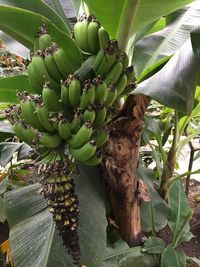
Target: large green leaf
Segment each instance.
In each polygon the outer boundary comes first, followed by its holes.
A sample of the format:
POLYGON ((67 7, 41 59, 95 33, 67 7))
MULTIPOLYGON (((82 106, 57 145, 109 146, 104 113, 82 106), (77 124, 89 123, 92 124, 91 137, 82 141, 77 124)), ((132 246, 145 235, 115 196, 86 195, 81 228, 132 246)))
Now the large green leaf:
POLYGON ((186 257, 184 253, 180 251, 176 251, 173 247, 172 245, 168 245, 168 246, 162 256, 161 261, 161 267, 186 267, 186 257))
POLYGON ((130 0, 123 1, 119 0, 95 0, 85 0, 85 1, 92 11, 112 37, 119 39, 120 43, 124 38, 127 41, 129 37, 145 26, 147 23, 154 21, 162 16, 170 13, 181 7, 186 5, 192 2, 192 0, 160 0, 159 2, 154 0, 138 0, 134 1, 130 0))
POLYGON ((179 239, 185 239, 182 237, 187 236, 190 228, 189 225, 189 220, 191 219, 192 215, 192 210, 189 205, 185 193, 184 188, 180 180, 177 180, 177 181, 173 183, 169 192, 168 198, 169 206, 168 223, 172 231, 174 236, 173 238, 173 242, 174 244, 178 244, 179 239))
POLYGON ((166 27, 162 30, 146 37, 136 44, 133 55, 133 60, 137 77, 139 80, 143 73, 152 65, 164 58, 169 56, 175 53, 190 37, 190 33, 200 22, 200 1, 198 0, 186 7, 178 11, 176 15, 176 20, 174 20, 166 27))
POLYGON ((29 48, 33 47, 35 36, 39 28, 44 22, 48 31, 52 38, 52 41, 56 43, 63 48, 73 68, 76 69, 81 65, 82 60, 80 51, 75 43, 71 37, 64 33, 47 19, 39 14, 35 13, 22 9, 13 7, 5 6, 0 6, 0 29, 5 32, 9 35, 29 48))
POLYGON ((189 40, 184 44, 166 64, 161 70, 154 75, 148 79, 140 83, 137 88, 134 92, 136 94, 143 94, 148 96, 167 106, 181 111, 190 114, 193 108, 194 97, 199 70, 200 66, 197 53, 194 53, 194 51, 200 49, 200 42, 197 42, 197 35, 200 37, 199 29, 195 29, 191 34, 191 40, 193 40, 193 36, 195 36, 195 42, 193 42, 193 46, 191 45, 191 41, 189 40))
POLYGON ((0 102, 11 103, 17 103, 18 101, 16 95, 16 91, 19 90, 32 92, 34 91, 28 80, 28 76, 26 75, 16 75, 18 76, 13 76, 2 78, 0 78, 0 102))
MULTIPOLYGON (((57 266, 62 267, 73 267, 71 260, 59 236, 47 207, 46 200, 41 197, 37 192, 40 187, 38 183, 10 192, 5 195, 5 204, 8 221, 11 228, 10 233, 11 246, 15 265, 22 267, 53 267, 57 266)), ((101 179, 97 168, 86 168, 80 167, 80 175, 76 180, 76 188, 80 204, 80 211, 79 234, 81 250, 81 260, 83 264, 89 267, 99 267, 103 258, 106 246, 106 231, 107 223, 106 219, 104 197, 102 189, 101 179)))
POLYGON ((155 189, 153 184, 154 180, 154 172, 151 170, 140 166, 139 169, 139 175, 144 181, 147 186, 149 194, 150 194, 151 200, 150 202, 143 202, 141 208, 141 220, 143 232, 144 231, 148 232, 153 231, 158 231, 165 227, 167 223, 168 211, 168 207, 164 200, 160 197, 158 193, 155 189))
POLYGON ((107 252, 105 256, 102 264, 101 267, 142 267, 155 267, 157 264, 157 258, 153 255, 147 253, 143 253, 141 247, 126 248, 121 245, 122 244, 117 245, 116 244, 114 248, 107 248, 107 252))
POLYGON ((15 0, 0 0, 0 5, 10 6, 12 7, 16 7, 24 9, 31 11, 35 13, 41 14, 43 16, 47 18, 65 33, 70 35, 70 31, 63 19, 52 9, 46 4, 43 1, 39 0, 19 0, 21 1, 15 0))
POLYGON ((166 247, 166 244, 164 240, 158 237, 151 236, 145 241, 142 251, 149 253, 158 254, 159 254, 163 253, 166 247))

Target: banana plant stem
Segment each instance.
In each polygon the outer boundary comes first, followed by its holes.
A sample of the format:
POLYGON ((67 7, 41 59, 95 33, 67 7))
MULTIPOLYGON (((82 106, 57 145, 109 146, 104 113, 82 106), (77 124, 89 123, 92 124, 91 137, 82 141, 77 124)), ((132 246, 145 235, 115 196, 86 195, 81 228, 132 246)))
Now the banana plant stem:
POLYGON ((119 48, 125 51, 128 45, 129 40, 130 36, 132 30, 136 15, 138 7, 139 7, 140 0, 126 0, 126 3, 122 12, 124 14, 121 16, 120 27, 118 31, 116 37, 119 43, 119 48))

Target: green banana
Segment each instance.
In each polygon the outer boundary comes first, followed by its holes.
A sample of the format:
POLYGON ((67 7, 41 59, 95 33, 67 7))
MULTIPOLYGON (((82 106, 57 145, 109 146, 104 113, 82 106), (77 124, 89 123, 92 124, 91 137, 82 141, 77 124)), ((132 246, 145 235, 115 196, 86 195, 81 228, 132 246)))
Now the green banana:
POLYGON ((83 115, 83 119, 85 122, 89 122, 92 123, 94 121, 95 117, 95 111, 93 107, 94 106, 88 106, 88 108, 84 111, 83 115))
POLYGON ((106 101, 107 95, 108 94, 108 90, 106 85, 103 81, 100 76, 97 76, 93 81, 93 82, 95 85, 95 104, 99 104, 106 101))
POLYGON ((71 65, 67 56, 64 51, 61 47, 57 47, 54 43, 53 48, 53 55, 56 65, 58 69, 62 75, 63 77, 67 77, 68 75, 73 73, 74 71, 71 65))
POLYGON ((97 154, 98 155, 94 154, 93 156, 88 159, 84 161, 82 161, 83 164, 89 166, 95 166, 100 164, 102 160, 102 156, 97 154))
POLYGON ((119 56, 119 61, 122 63, 123 69, 128 67, 129 61, 128 55, 124 52, 121 52, 119 56))
POLYGON ((75 113, 75 114, 72 121, 71 120, 70 126, 70 130, 74 133, 76 133, 80 128, 81 121, 81 117, 79 113, 75 113))
POLYGON ((66 120, 60 120, 58 126, 58 132, 60 136, 63 140, 67 140, 71 135, 70 125, 68 121, 66 120))
POLYGON ((100 129, 102 130, 97 130, 97 132, 95 132, 93 138, 96 142, 97 147, 99 147, 106 143, 107 139, 108 141, 109 136, 108 131, 104 129, 100 129))
POLYGON ((39 144, 44 146, 48 148, 54 148, 58 147, 61 143, 62 141, 61 137, 57 134, 54 134, 54 135, 44 132, 42 133, 38 133, 38 140, 39 144))
POLYGON ((115 85, 113 84, 111 84, 108 88, 108 93, 107 98, 104 104, 105 107, 108 107, 112 105, 116 99, 117 97, 117 89, 115 85))
POLYGON ((33 65, 33 70, 35 71, 37 78, 41 85, 43 85, 48 81, 50 83, 51 87, 57 90, 60 90, 60 84, 55 81, 49 74, 46 68, 43 57, 43 54, 39 52, 37 52, 32 58, 31 64, 33 65))
POLYGON ((35 137, 37 130, 32 127, 28 126, 30 127, 24 128, 23 133, 27 140, 28 140, 28 144, 33 144, 34 142, 35 137))
POLYGON ((46 106, 45 105, 41 105, 37 107, 36 106, 36 111, 38 118, 40 122, 43 126, 48 132, 54 132, 55 130, 54 126, 53 125, 49 120, 49 112, 46 106))
POLYGON ((100 27, 98 31, 99 41, 99 43, 100 49, 105 47, 110 40, 110 38, 108 34, 103 27, 100 27))
POLYGON ((62 74, 60 73, 59 69, 58 69, 54 59, 53 52, 53 51, 52 47, 50 47, 46 49, 44 55, 45 55, 44 60, 45 65, 48 72, 51 76, 52 78, 53 76, 54 80, 60 83, 60 79, 61 80, 64 78, 62 74))
POLYGON ((69 79, 69 105, 73 108, 79 107, 78 106, 80 102, 81 90, 81 85, 78 75, 74 74, 75 75, 71 75, 68 79, 69 79))
POLYGON ((119 61, 117 62, 116 62, 106 77, 106 79, 104 81, 107 86, 113 83, 116 83, 117 82, 119 78, 122 73, 122 71, 123 67, 121 62, 119 61))
POLYGON ((132 83, 128 84, 124 89, 120 96, 123 97, 121 96, 128 95, 132 92, 133 92, 136 87, 136 85, 133 81, 132 83))
POLYGON ((42 96, 44 103, 48 110, 49 111, 56 112, 60 112, 58 111, 62 110, 62 105, 55 91, 51 88, 50 88, 48 83, 46 83, 44 87, 42 92, 42 96))
POLYGON ((77 22, 74 27, 74 34, 75 40, 77 44, 80 48, 82 50, 89 53, 90 51, 88 42, 88 38, 87 34, 89 22, 88 21, 86 18, 81 18, 81 21, 77 22))
POLYGON ((135 75, 134 68, 131 64, 131 66, 127 67, 124 72, 125 72, 125 73, 127 77, 127 85, 130 84, 130 83, 135 81, 136 80, 135 75))
POLYGON ((104 60, 105 54, 105 50, 104 49, 100 49, 98 53, 95 58, 94 67, 95 72, 100 66, 103 60, 104 60))
POLYGON ((64 107, 68 107, 69 105, 69 89, 68 82, 67 80, 63 82, 61 82, 61 103, 62 103, 64 107))
POLYGON ((96 74, 99 75, 100 75, 104 78, 106 75, 111 69, 116 60, 116 54, 114 53, 105 53, 104 59, 103 60, 100 65, 98 69, 95 69, 96 74))
POLYGON ((43 86, 37 79, 37 75, 35 70, 32 64, 29 64, 27 68, 28 78, 32 86, 36 93, 41 94, 43 87, 43 86))
POLYGON ((41 131, 45 131, 45 129, 39 120, 36 112, 36 108, 34 103, 33 102, 33 101, 27 99, 27 100, 21 103, 21 110, 23 119, 31 126, 41 131))
POLYGON ((90 105, 94 103, 95 99, 95 88, 93 84, 89 81, 86 81, 86 82, 83 89, 81 97, 80 108, 84 110, 90 105))
POLYGON ((40 50, 43 51, 48 47, 50 46, 52 40, 50 35, 49 35, 45 24, 43 24, 40 28, 39 26, 39 30, 35 38, 34 43, 34 51, 40 50))
POLYGON ((90 123, 88 122, 86 122, 86 123, 82 125, 82 127, 78 130, 76 134, 71 137, 68 141, 68 144, 73 148, 79 148, 85 144, 90 138, 92 134, 93 130, 90 123))
POLYGON ((90 20, 87 30, 88 45, 91 53, 96 54, 99 50, 100 49, 99 44, 98 29, 99 31, 99 24, 96 20, 92 20, 91 22, 90 20))
POLYGON ((51 36, 46 32, 42 34, 39 36, 38 42, 39 50, 43 51, 48 47, 49 47, 52 41, 51 36))
POLYGON ((12 129, 13 127, 13 131, 18 138, 22 141, 30 145, 32 144, 32 142, 30 143, 28 139, 28 137, 27 139, 24 133, 24 125, 23 127, 22 123, 18 123, 20 122, 16 123, 17 124, 13 125, 12 129))
POLYGON ((127 76, 123 73, 118 80, 116 84, 117 92, 117 96, 121 95, 121 94, 126 86, 127 84, 127 76))
POLYGON ((106 114, 107 112, 105 107, 100 107, 98 108, 97 106, 95 117, 95 119, 93 123, 93 126, 97 128, 102 126, 106 118, 106 114))
POLYGON ((69 146, 69 151, 74 158, 79 161, 85 161, 92 157, 95 154, 97 146, 96 145, 95 141, 93 140, 90 141, 85 144, 80 148, 73 148, 69 146))

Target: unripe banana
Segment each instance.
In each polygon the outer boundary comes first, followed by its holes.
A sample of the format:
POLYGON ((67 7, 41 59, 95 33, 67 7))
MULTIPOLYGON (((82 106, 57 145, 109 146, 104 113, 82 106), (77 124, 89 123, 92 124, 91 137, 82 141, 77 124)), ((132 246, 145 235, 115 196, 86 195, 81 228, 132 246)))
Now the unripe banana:
POLYGON ((95 21, 90 21, 88 26, 87 31, 88 45, 91 53, 96 54, 98 53, 96 52, 98 52, 100 48, 99 47, 99 38, 98 36, 99 24, 98 22, 94 20, 95 21))
POLYGON ((51 41, 51 36, 49 35, 45 24, 43 24, 40 28, 39 26, 39 30, 35 38, 34 43, 34 51, 40 50, 43 51, 48 47, 50 46, 52 39, 51 41))
POLYGON ((51 87, 57 90, 60 90, 60 84, 55 81, 49 74, 46 68, 43 57, 43 56, 44 55, 39 52, 33 56, 30 64, 34 65, 33 66, 34 71, 35 70, 37 78, 41 85, 43 85, 48 81, 50 83, 51 87))
POLYGON ((66 107, 69 106, 69 89, 68 82, 67 80, 63 82, 61 82, 61 102, 65 108, 66 107))
POLYGON ((75 148, 69 147, 69 151, 74 158, 79 161, 85 161, 92 157, 95 154, 97 146, 96 145, 95 141, 93 140, 90 141, 82 146, 81 148, 75 148))
POLYGON ((122 74, 118 80, 116 84, 117 92, 117 96, 121 95, 121 94, 125 88, 127 84, 127 76, 124 74, 122 74))
POLYGON ((51 37, 47 32, 42 34, 39 36, 38 45, 39 43, 39 50, 43 51, 48 47, 49 47, 52 41, 51 37))
POLYGON ((27 100, 21 103, 21 110, 23 119, 31 126, 41 131, 45 131, 45 129, 41 123, 40 122, 37 115, 36 110, 35 104, 30 100, 27 100))
POLYGON ((96 142, 97 147, 99 147, 106 143, 107 139, 108 141, 109 136, 108 131, 104 129, 100 129, 102 130, 96 130, 98 131, 94 134, 93 138, 96 142))
POLYGON ((87 32, 89 23, 87 19, 86 18, 82 18, 82 21, 77 22, 74 27, 74 34, 75 40, 77 44, 80 48, 82 50, 86 52, 90 52, 88 41, 88 39, 87 32))
POLYGON ((80 114, 75 113, 75 114, 71 123, 70 122, 70 126, 71 132, 76 133, 77 133, 77 132, 80 128, 81 121, 81 117, 80 114))
POLYGON ((131 83, 132 82, 136 81, 134 69, 135 68, 131 65, 132 66, 127 67, 124 72, 125 72, 125 74, 127 77, 127 85, 131 83))
POLYGON ((102 156, 97 154, 98 155, 94 154, 92 157, 85 161, 82 161, 83 164, 87 166, 95 166, 100 164, 102 160, 102 156))
POLYGON ((92 123, 94 121, 95 117, 95 111, 93 107, 94 106, 89 106, 85 111, 83 114, 83 119, 85 122, 89 122, 92 123))
POLYGON ((81 98, 80 107, 80 108, 84 110, 90 105, 94 103, 95 99, 95 88, 93 84, 89 81, 85 83, 82 94, 81 98))
POLYGON ((106 85, 103 81, 100 76, 97 76, 93 81, 93 82, 95 85, 95 104, 97 104, 97 105, 101 103, 106 101, 108 90, 106 85))
POLYGON ((103 60, 104 60, 105 54, 105 53, 104 49, 100 49, 98 53, 95 58, 94 67, 95 72, 100 66, 103 60))
POLYGON ((100 49, 105 47, 110 40, 110 38, 108 34, 103 27, 100 27, 98 31, 99 41, 99 43, 100 49))
POLYGON ((72 75, 69 79, 69 105, 73 108, 79 107, 78 106, 80 102, 81 90, 81 85, 78 75, 74 74, 76 75, 72 75))
POLYGON ((121 75, 122 73, 122 68, 123 70, 122 63, 118 61, 119 62, 116 62, 106 77, 106 79, 104 81, 107 86, 113 83, 116 83, 121 75))
POLYGON ((64 78, 62 74, 60 73, 59 69, 58 69, 54 59, 53 52, 53 51, 52 47, 48 47, 45 51, 45 52, 44 56, 45 54, 44 61, 45 65, 48 72, 51 76, 52 78, 53 76, 54 80, 60 83, 60 79, 61 80, 64 78))
POLYGON ((105 107, 100 107, 96 109, 95 119, 93 123, 93 126, 97 128, 102 126, 106 118, 106 114, 107 112, 105 107))
POLYGON ((54 48, 53 53, 54 59, 58 69, 62 75, 63 77, 67 77, 68 75, 73 73, 74 72, 72 67, 70 63, 68 58, 63 49, 58 47, 54 44, 54 48))
POLYGON ((78 131, 75 135, 74 135, 68 140, 68 144, 73 148, 79 148, 83 146, 86 142, 88 142, 92 134, 93 130, 90 123, 86 122, 78 131))
POLYGON ((113 84, 111 84, 108 88, 108 93, 107 98, 104 104, 105 107, 108 107, 112 105, 116 99, 117 97, 117 89, 115 85, 113 84))
POLYGON ((22 141, 30 145, 33 143, 29 143, 29 141, 24 134, 24 127, 21 123, 17 123, 12 127, 13 129, 13 131, 18 138, 22 141))
POLYGON ((58 147, 61 143, 62 141, 61 137, 57 134, 52 135, 48 133, 44 132, 43 133, 39 133, 38 138, 38 140, 39 144, 44 146, 48 148, 54 148, 58 147))
POLYGON ((121 52, 119 56, 119 60, 122 64, 123 68, 124 69, 128 67, 129 61, 128 55, 124 52, 121 52))
POLYGON ((106 75, 111 69, 116 60, 116 54, 114 53, 108 54, 110 53, 106 53, 103 60, 100 65, 98 69, 97 70, 95 69, 96 74, 99 75, 100 75, 104 78, 106 75))
POLYGON ((43 126, 48 132, 54 132, 55 130, 54 126, 53 125, 49 120, 49 112, 46 106, 45 105, 41 105, 41 106, 36 107, 36 111, 38 118, 40 122, 43 126))
POLYGON ((37 79, 37 75, 35 70, 34 69, 32 64, 29 64, 27 68, 28 78, 30 82, 30 83, 35 91, 36 93, 41 94, 43 87, 43 86, 37 79))
POLYGON ((28 127, 24 129, 23 132, 23 133, 25 137, 28 141, 29 146, 30 145, 34 143, 35 136, 37 132, 37 130, 32 127, 28 127))
POLYGON ((58 132, 60 136, 63 140, 67 140, 71 135, 70 125, 68 121, 66 120, 60 120, 58 126, 58 132))
POLYGON ((62 104, 60 102, 58 97, 56 93, 53 89, 49 87, 48 83, 46 83, 44 87, 42 92, 42 96, 44 103, 48 110, 49 111, 56 112, 60 112, 58 111, 62 110, 62 104))
POLYGON ((133 92, 136 87, 136 84, 133 82, 131 83, 125 87, 123 91, 120 96, 123 97, 124 95, 128 95, 132 92, 133 92))

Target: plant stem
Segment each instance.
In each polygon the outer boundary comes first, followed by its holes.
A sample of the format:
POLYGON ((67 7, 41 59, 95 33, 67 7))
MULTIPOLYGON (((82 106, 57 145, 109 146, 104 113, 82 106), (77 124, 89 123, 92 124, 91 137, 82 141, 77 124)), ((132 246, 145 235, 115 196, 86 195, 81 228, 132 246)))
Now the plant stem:
POLYGON ((132 30, 136 15, 140 0, 126 0, 126 4, 124 5, 124 9, 123 9, 120 23, 120 27, 117 33, 116 39, 118 40, 119 44, 119 48, 125 51, 128 45, 129 40, 130 36, 132 30))
MULTIPOLYGON (((189 163, 188 167, 188 171, 192 172, 190 171, 192 171, 194 156, 195 152, 195 149, 191 141, 189 141, 190 153, 189 163)), ((189 193, 190 182, 190 178, 191 174, 188 174, 186 180, 185 191, 187 197, 189 193)), ((187 129, 185 129, 185 133, 187 137, 187 129)))
POLYGON ((175 111, 174 135, 172 144, 168 154, 167 161, 165 162, 164 163, 162 179, 160 189, 160 193, 162 194, 164 193, 165 195, 166 184, 168 180, 172 177, 174 170, 176 161, 176 157, 177 147, 178 141, 180 137, 178 126, 178 113, 179 112, 175 111))

